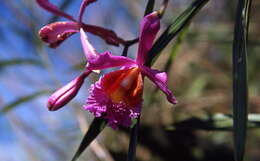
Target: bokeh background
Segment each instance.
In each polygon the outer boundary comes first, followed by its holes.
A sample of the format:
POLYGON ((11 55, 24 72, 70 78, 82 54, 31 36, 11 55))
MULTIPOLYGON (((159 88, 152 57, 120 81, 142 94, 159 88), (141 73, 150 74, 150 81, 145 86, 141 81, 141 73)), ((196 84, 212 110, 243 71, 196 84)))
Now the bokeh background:
MULTIPOLYGON (((43 25, 59 20, 65 20, 51 14, 37 6, 35 0, 1 0, 0 9, 0 161, 65 161, 70 160, 94 116, 82 109, 88 94, 88 87, 99 77, 93 74, 89 77, 75 99, 59 111, 49 112, 45 106, 50 92, 61 87, 78 75, 84 68, 83 64, 85 60, 79 38, 79 34, 75 34, 56 49, 51 49, 39 40, 38 31, 43 25)), ((137 150, 137 161, 233 161, 233 140, 231 130, 232 123, 228 115, 232 113, 232 68, 231 59, 235 9, 236 9, 236 0, 211 0, 194 18, 178 47, 175 58, 168 71, 169 77, 169 86, 179 101, 177 105, 173 106, 167 102, 165 96, 146 79, 139 143, 137 150)), ((146 0, 100 0, 87 8, 84 18, 84 22, 101 26, 114 30, 118 35, 126 40, 130 40, 137 37, 139 30, 139 24, 145 10, 146 0)), ((259 96, 260 92, 259 80, 260 46, 260 21, 259 17, 260 1, 253 1, 250 22, 248 60, 249 97, 250 113, 254 113, 252 117, 258 119, 260 100, 259 96)), ((115 131, 107 127, 92 145, 86 151, 81 157, 80 161, 120 161, 125 160, 129 139, 129 129, 124 129, 115 131)), ((246 160, 255 161, 260 161, 260 129, 254 126, 249 130, 246 151, 246 160)), ((192 0, 171 0, 162 21, 162 32, 171 20, 175 18, 191 4, 192 0)), ((51 0, 63 10, 77 17, 81 0, 51 0)), ((108 45, 98 37, 88 34, 90 40, 99 52, 109 50, 119 55, 124 51, 122 46, 116 47, 108 45)), ((176 50, 176 38, 163 51, 160 57, 153 67, 163 71, 170 54, 176 50)), ((129 57, 135 57, 137 45, 129 47, 129 57)), ((156 0, 156 8, 158 9, 162 1, 156 0)))

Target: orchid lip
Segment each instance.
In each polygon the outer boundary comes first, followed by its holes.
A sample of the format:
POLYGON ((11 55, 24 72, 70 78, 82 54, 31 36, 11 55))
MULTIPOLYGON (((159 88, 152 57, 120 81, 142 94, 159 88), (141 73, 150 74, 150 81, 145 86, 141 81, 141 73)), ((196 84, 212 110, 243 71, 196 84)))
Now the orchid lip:
POLYGON ((124 69, 112 72, 109 73, 104 76, 102 80, 103 80, 101 85, 102 85, 106 93, 112 101, 112 102, 117 103, 123 102, 124 103, 131 107, 133 107, 140 103, 142 100, 143 82, 139 67, 133 67, 135 68, 124 69))
MULTIPOLYGON (((102 77, 96 83, 92 84, 89 91, 90 95, 87 100, 86 104, 84 107, 85 109, 94 114, 95 117, 102 117, 107 120, 109 126, 114 129, 118 129, 118 126, 122 126, 129 127, 131 124, 133 119, 137 118, 140 114, 142 101, 136 104, 132 105, 127 102, 123 99, 132 95, 126 95, 128 90, 129 93, 133 93, 134 89, 137 87, 134 82, 131 82, 132 76, 137 77, 134 75, 138 74, 139 69, 135 69, 131 68, 132 69, 124 69, 116 71, 111 72, 106 74, 102 77), (125 79, 129 79, 128 85, 122 87, 121 84, 125 79)), ((143 90, 138 90, 141 91, 143 90)))

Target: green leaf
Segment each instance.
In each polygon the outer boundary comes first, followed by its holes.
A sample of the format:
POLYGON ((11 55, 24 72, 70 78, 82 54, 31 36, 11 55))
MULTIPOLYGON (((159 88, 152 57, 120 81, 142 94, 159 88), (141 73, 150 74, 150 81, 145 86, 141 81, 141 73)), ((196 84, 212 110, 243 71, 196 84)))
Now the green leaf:
POLYGON ((155 43, 152 48, 149 52, 149 56, 147 59, 145 64, 148 66, 151 66, 160 53, 168 44, 179 32, 183 30, 183 28, 189 24, 192 19, 197 13, 209 0, 195 0, 178 18, 171 22, 171 23, 163 33, 158 39, 155 43))
POLYGON ((167 72, 168 72, 172 64, 173 60, 174 60, 181 45, 188 32, 189 25, 187 25, 180 33, 176 40, 177 41, 173 44, 170 55, 168 59, 164 68, 164 71, 167 72))
POLYGON ((31 65, 38 66, 42 67, 42 63, 39 61, 32 59, 13 59, 9 60, 4 60, 0 61, 0 70, 7 67, 17 65, 31 65))
POLYGON ((140 116, 137 120, 136 124, 134 126, 131 131, 131 134, 129 146, 127 158, 127 161, 133 161, 135 160, 136 152, 136 148, 137 144, 138 134, 140 123, 140 116))
POLYGON ((89 129, 85 135, 82 141, 81 142, 81 143, 73 157, 71 161, 76 161, 82 153, 99 134, 105 127, 106 125, 106 121, 102 118, 94 118, 94 119, 89 128, 89 129))
POLYGON ((243 161, 245 150, 246 139, 248 115, 247 106, 248 108, 248 95, 247 72, 247 37, 249 21, 249 11, 251 4, 251 0, 239 0, 237 8, 235 24, 234 32, 233 49, 233 59, 232 57, 233 65, 233 116, 234 138, 234 144, 235 148, 234 153, 236 161, 243 161))
POLYGON ((153 12, 153 11, 155 0, 148 0, 145 11, 144 16, 145 16, 153 12))
POLYGON ((34 99, 38 97, 46 94, 51 93, 51 91, 43 90, 44 91, 39 91, 29 95, 22 97, 21 97, 10 103, 6 105, 0 109, 0 114, 3 114, 10 111, 11 110, 15 108, 19 105, 24 104, 22 103, 26 103, 33 100, 34 99))

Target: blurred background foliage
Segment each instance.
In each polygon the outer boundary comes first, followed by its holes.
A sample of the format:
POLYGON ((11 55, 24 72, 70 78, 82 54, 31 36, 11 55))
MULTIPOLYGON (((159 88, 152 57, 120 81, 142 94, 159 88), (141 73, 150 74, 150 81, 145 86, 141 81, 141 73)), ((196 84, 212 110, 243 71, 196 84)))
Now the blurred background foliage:
MULTIPOLYGON (((181 36, 170 43, 153 66, 158 69, 167 70, 169 75, 169 86, 177 98, 179 103, 173 106, 167 102, 165 96, 154 87, 148 80, 145 84, 144 105, 142 112, 139 142, 137 149, 137 161, 179 161, 183 160, 196 161, 233 161, 233 142, 231 130, 232 124, 229 116, 232 112, 232 69, 231 65, 233 33, 236 4, 236 0, 211 0, 195 17, 189 26, 181 36), (171 53, 174 60, 171 64, 167 63, 171 53)), ((0 77, 0 161, 40 161, 69 160, 75 151, 93 116, 82 109, 88 94, 89 85, 99 78, 93 74, 87 80, 76 98, 62 109, 56 112, 49 112, 46 107, 46 101, 51 92, 70 81, 83 70, 84 56, 79 39, 79 34, 75 34, 56 49, 51 49, 40 41, 37 33, 40 28, 50 22, 60 19, 39 8, 34 0, 1 0, 0 11, 0 77)), ((87 8, 84 18, 84 22, 101 26, 114 30, 121 37, 127 40, 136 38, 139 31, 139 23, 144 13, 146 0, 100 0, 87 8)), ((248 51, 248 70, 249 108, 250 118, 257 121, 260 103, 260 92, 258 68, 260 61, 259 51, 260 21, 259 17, 260 1, 253 1, 250 21, 248 51)), ((84 153, 80 160, 97 161, 118 161, 125 160, 129 141, 129 129, 115 131, 107 127, 93 144, 84 153)), ((248 138, 246 150, 246 160, 259 161, 260 137, 260 131, 257 123, 249 126, 248 138)), ((162 21, 162 29, 166 28, 172 18, 176 18, 193 1, 189 0, 171 0, 162 21)), ((63 10, 77 16, 81 0, 55 0, 51 1, 63 10)), ((98 51, 110 50, 114 53, 121 54, 123 50, 122 46, 118 47, 110 46, 98 37, 88 34, 91 41, 98 51)), ((129 48, 129 57, 135 57, 137 44, 129 48)), ((161 1, 157 0, 155 7, 159 8, 161 1)))

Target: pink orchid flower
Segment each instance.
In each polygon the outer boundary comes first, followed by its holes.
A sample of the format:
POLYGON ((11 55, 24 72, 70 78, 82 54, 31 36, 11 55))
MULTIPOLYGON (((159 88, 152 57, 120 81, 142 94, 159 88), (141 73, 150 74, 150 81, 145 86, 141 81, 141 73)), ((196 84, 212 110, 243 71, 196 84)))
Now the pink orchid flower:
POLYGON ((146 76, 166 95, 169 102, 173 104, 177 103, 176 99, 168 88, 167 85, 167 74, 150 68, 144 65, 148 52, 151 49, 153 42, 160 27, 160 19, 157 12, 154 12, 146 16, 145 16, 141 23, 141 31, 139 37, 139 46, 136 60, 133 60, 127 57, 121 56, 113 56, 110 52, 98 53, 89 42, 83 30, 81 30, 81 39, 85 55, 88 61, 86 69, 90 71, 95 70, 100 70, 115 67, 121 67, 120 69, 106 74, 90 87, 90 95, 87 100, 84 108, 94 114, 95 117, 103 117, 108 121, 108 125, 115 129, 119 126, 124 126, 129 127, 133 119, 137 118, 140 115, 142 103, 143 83, 143 78, 146 76))
POLYGON ((124 44, 125 42, 124 40, 118 37, 117 36, 112 30, 110 30, 97 26, 85 24, 82 21, 83 14, 87 6, 91 3, 95 2, 97 0, 83 0, 80 8, 78 20, 75 19, 70 15, 58 9, 58 7, 54 5, 47 0, 36 0, 39 5, 40 6, 44 9, 56 15, 61 16, 71 21, 66 21, 56 22, 49 24, 40 29, 39 34, 40 38, 45 42, 49 44, 50 47, 54 48, 56 47, 73 34, 79 32, 80 28, 83 28, 84 30, 100 37, 106 41, 109 44, 118 46, 120 44, 124 44))

